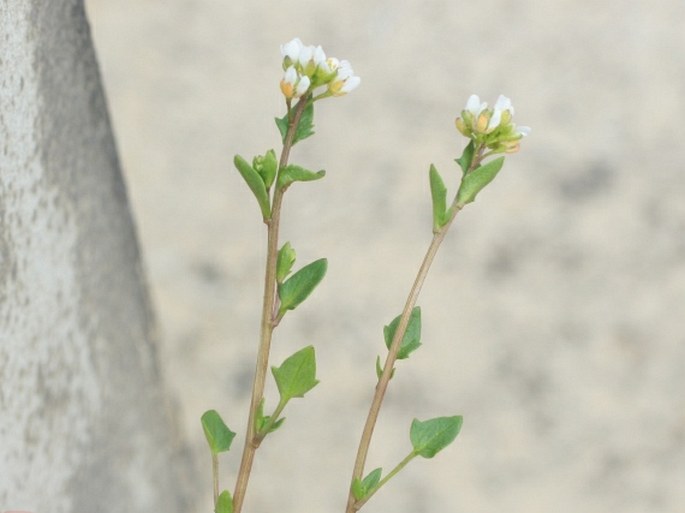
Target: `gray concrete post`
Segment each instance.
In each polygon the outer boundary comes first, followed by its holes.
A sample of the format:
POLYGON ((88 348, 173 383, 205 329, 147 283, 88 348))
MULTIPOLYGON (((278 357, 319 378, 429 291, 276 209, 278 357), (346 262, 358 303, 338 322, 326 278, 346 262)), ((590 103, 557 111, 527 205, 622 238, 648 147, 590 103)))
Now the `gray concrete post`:
POLYGON ((120 170, 82 0, 2 0, 0 7, 0 511, 18 509, 49 513, 179 512, 184 509, 183 475, 188 469, 177 437, 157 365, 151 319, 134 227, 120 170))

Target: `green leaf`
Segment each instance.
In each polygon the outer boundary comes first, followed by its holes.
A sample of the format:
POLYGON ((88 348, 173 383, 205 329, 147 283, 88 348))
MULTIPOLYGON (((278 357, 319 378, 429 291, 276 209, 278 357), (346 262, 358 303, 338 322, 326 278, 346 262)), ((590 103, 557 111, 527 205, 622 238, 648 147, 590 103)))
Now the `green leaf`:
POLYGON ((236 435, 226 425, 216 410, 208 410, 202 415, 201 420, 204 432, 211 451, 214 455, 221 452, 225 452, 229 450, 233 439, 236 435))
MULTIPOLYGON (((313 127, 313 120, 314 114, 313 103, 310 103, 304 110, 300 118, 293 140, 293 145, 300 141, 309 137, 314 134, 313 127)), ((275 121, 281 135, 283 144, 285 141, 290 122, 290 116, 294 114, 294 110, 298 107, 296 105, 291 108, 289 113, 282 118, 275 118, 275 121)))
POLYGON ((269 428, 267 432, 263 432, 268 425, 271 420, 271 416, 265 416, 263 412, 264 406, 264 398, 260 402, 256 411, 255 420, 255 432, 263 436, 276 430, 283 424, 285 418, 281 418, 275 421, 269 428))
POLYGON ((277 282, 280 284, 290 273, 293 265, 296 259, 296 253, 288 241, 281 248, 278 253, 277 262, 277 282))
POLYGON ((462 170, 463 174, 467 173, 472 163, 475 151, 475 144, 473 140, 471 140, 464 150, 461 157, 455 160, 459 165, 462 170))
POLYGON ((309 137, 314 134, 313 127, 314 110, 313 103, 310 103, 304 110, 302 114, 297 128, 296 133, 293 144, 309 137))
MULTIPOLYGON (((376 363, 375 367, 376 369, 377 378, 380 379, 382 375, 383 371, 383 367, 381 365, 381 361, 380 356, 377 356, 376 363)), ((390 375, 391 380, 394 376, 395 372, 395 368, 393 368, 390 375)))
POLYGON ((327 260, 323 258, 310 263, 296 272, 288 279, 278 286, 278 293, 281 303, 279 309, 279 315, 282 315, 285 311, 294 309, 306 299, 325 276, 327 268, 327 260))
POLYGON ((431 458, 441 450, 450 444, 457 436, 461 428, 463 420, 462 416, 453 416, 451 417, 438 417, 423 422, 416 419, 413 420, 410 431, 410 439, 413 447, 414 453, 425 458, 431 458))
POLYGON ((458 205, 463 206, 473 201, 478 193, 493 180, 502 167, 504 162, 504 155, 476 168, 465 175, 462 179, 460 187, 458 191, 456 201, 458 205))
POLYGON ((224 490, 218 497, 217 502, 215 508, 215 513, 233 513, 233 501, 230 493, 228 490, 224 490))
MULTIPOLYGON (((419 306, 413 308, 408 323, 407 328, 402 339, 399 350, 397 354, 397 359, 406 359, 410 354, 421 346, 420 338, 421 334, 421 311, 419 306)), ((397 316, 390 324, 384 327, 384 336, 386 346, 390 349, 391 344, 400 321, 401 316, 397 316)))
POLYGON ((315 376, 316 372, 315 351, 312 346, 307 346, 286 359, 279 367, 272 367, 272 371, 279 391, 282 402, 286 402, 293 398, 300 397, 317 385, 318 381, 315 376))
POLYGON ((278 168, 278 163, 275 151, 272 149, 267 151, 265 155, 255 157, 253 161, 253 167, 263 180, 266 190, 268 190, 274 182, 278 168))
POLYGON ((285 143, 285 140, 289 124, 289 116, 287 113, 284 117, 280 118, 275 118, 275 121, 281 135, 282 143, 285 143))
POLYGON ((433 211, 433 227, 434 231, 438 230, 445 224, 446 210, 446 193, 447 191, 443 181, 439 173, 433 164, 431 164, 429 174, 433 211))
POLYGON ((311 171, 299 166, 291 164, 283 168, 278 175, 277 184, 278 190, 287 187, 295 181, 312 181, 320 179, 325 176, 325 170, 320 170, 316 172, 311 171))
POLYGON ((362 480, 355 478, 352 484, 352 492, 356 500, 363 500, 374 490, 380 481, 382 473, 382 468, 377 468, 372 471, 362 480))
POLYGON ((253 168, 248 162, 239 155, 235 155, 234 160, 234 165, 244 179, 258 201, 262 215, 265 220, 270 219, 271 215, 269 198, 264 181, 260 175, 253 168))

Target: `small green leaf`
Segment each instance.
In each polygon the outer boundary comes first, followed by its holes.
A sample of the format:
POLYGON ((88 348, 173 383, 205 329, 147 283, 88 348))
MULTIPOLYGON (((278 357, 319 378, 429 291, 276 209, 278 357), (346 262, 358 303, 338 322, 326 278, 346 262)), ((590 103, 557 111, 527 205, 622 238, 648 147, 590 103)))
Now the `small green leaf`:
POLYGON ((325 176, 325 170, 320 170, 316 172, 311 171, 299 166, 291 164, 283 168, 278 175, 277 184, 278 190, 288 186, 296 181, 312 181, 320 179, 325 176))
POLYGON ((446 210, 446 193, 447 191, 443 181, 439 173, 433 164, 431 164, 429 174, 433 211, 433 230, 437 231, 445 224, 446 210))
POLYGON ((288 241, 281 248, 278 253, 277 260, 277 282, 280 284, 290 273, 293 265, 296 259, 296 253, 288 241))
MULTIPOLYGON (((304 110, 300 118, 293 140, 293 145, 300 141, 309 137, 314 134, 313 127, 313 118, 314 116, 313 103, 310 103, 304 110)), ((294 109, 298 107, 297 106, 292 107, 289 114, 287 114, 282 118, 275 118, 275 121, 281 135, 283 144, 285 142, 290 122, 290 116, 294 114, 294 109)))
POLYGON ((297 128, 296 133, 293 144, 309 137, 314 134, 313 128, 314 108, 313 103, 310 103, 304 110, 302 114, 297 128))
POLYGON ((356 500, 361 500, 365 498, 365 491, 362 484, 361 480, 357 477, 355 477, 352 483, 351 490, 353 495, 356 500))
POLYGON ((315 351, 312 346, 307 346, 286 359, 279 367, 272 367, 272 371, 279 391, 282 402, 286 402, 293 398, 300 397, 317 385, 316 372, 315 351))
POLYGON ((208 410, 202 415, 201 420, 204 432, 211 451, 214 455, 221 452, 225 452, 229 450, 233 439, 236 435, 226 425, 216 410, 208 410))
MULTIPOLYGON (((409 319, 408 324, 397 354, 397 359, 406 359, 410 354, 421 346, 420 338, 421 334, 421 311, 419 306, 413 308, 409 319)), ((401 316, 397 316, 390 324, 384 327, 384 336, 386 345, 389 350, 400 320, 401 316)))
POLYGON ((235 155, 234 160, 234 165, 244 179, 258 201, 262 215, 265 220, 271 217, 269 196, 268 195, 265 184, 262 178, 253 168, 248 162, 239 155, 235 155))
POLYGON ((362 480, 355 478, 352 484, 352 492, 356 500, 363 500, 375 489, 380 481, 382 472, 382 468, 377 468, 372 471, 362 480))
POLYGON ((364 489, 367 493, 372 490, 377 486, 380 481, 382 473, 382 468, 379 467, 370 472, 362 481, 362 485, 364 489))
POLYGON ((327 268, 327 260, 322 258, 307 265, 296 272, 288 279, 278 286, 278 293, 281 303, 279 309, 279 316, 286 312, 285 311, 294 309, 306 299, 325 276, 327 268))
POLYGON ((228 490, 224 490, 218 497, 217 502, 215 508, 215 513, 233 513, 233 501, 230 493, 228 490))
POLYGON ((502 167, 504 162, 504 155, 476 168, 465 175, 462 179, 460 187, 458 191, 456 201, 458 205, 463 206, 473 201, 478 193, 493 180, 502 167))
POLYGON ((272 148, 262 156, 258 156, 253 159, 253 167, 263 180, 266 190, 268 191, 275 179, 278 167, 277 157, 275 152, 272 148))
POLYGON ((463 174, 467 173, 472 163, 475 151, 475 144, 473 140, 471 140, 464 150, 461 157, 455 160, 459 165, 462 170, 463 174))
MULTIPOLYGON (((381 365, 381 361, 380 356, 377 356, 375 368, 376 368, 376 372, 378 379, 380 379, 382 375, 383 371, 383 367, 381 365)), ((393 368, 391 372, 390 378, 391 380, 394 376, 395 372, 395 368, 393 368)))
POLYGON ((272 416, 265 416, 263 412, 264 404, 264 398, 260 402, 256 411, 255 418, 255 429, 256 433, 265 436, 269 433, 273 432, 279 428, 283 423, 285 419, 284 417, 277 420, 268 428, 268 431, 264 432, 271 420, 272 416))
POLYGON ((282 141, 284 144, 289 124, 289 115, 286 113, 285 117, 279 118, 275 118, 275 121, 281 135, 282 141))
POLYGON ((414 453, 425 458, 431 458, 441 450, 450 444, 457 436, 461 428, 463 420, 462 416, 454 416, 450 417, 439 417, 427 420, 422 422, 417 419, 413 420, 410 431, 410 438, 414 451, 414 453))

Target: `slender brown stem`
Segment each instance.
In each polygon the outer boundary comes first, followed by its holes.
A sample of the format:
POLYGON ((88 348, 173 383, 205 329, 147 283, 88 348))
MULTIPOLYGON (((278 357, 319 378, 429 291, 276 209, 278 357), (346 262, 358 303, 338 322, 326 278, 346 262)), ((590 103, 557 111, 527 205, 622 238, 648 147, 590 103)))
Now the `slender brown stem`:
MULTIPOLYGON (((272 335, 275 327, 274 318, 274 313, 276 301, 276 268, 278 252, 278 244, 281 209, 285 188, 276 187, 271 205, 271 218, 264 221, 267 225, 267 251, 262 314, 259 346, 257 356, 245 442, 233 497, 233 513, 240 513, 242 508, 256 451, 261 441, 256 432, 255 419, 257 410, 263 397, 268 366, 272 335)), ((279 172, 286 166, 289 158, 290 151, 293 145, 298 123, 306 106, 306 102, 303 97, 296 106, 287 131, 279 163, 279 172)))
MULTIPOLYGON (((428 248, 408 296, 400 320, 389 349, 382 373, 378 381, 360 441, 352 475, 352 483, 356 479, 362 479, 367 456, 371 440, 383 400, 389 383, 400 346, 408 325, 410 316, 434 258, 452 222, 462 207, 454 204, 451 209, 452 214, 447 223, 436 232, 428 248)), ((350 488, 346 513, 355 513, 363 503, 358 505, 350 488)))

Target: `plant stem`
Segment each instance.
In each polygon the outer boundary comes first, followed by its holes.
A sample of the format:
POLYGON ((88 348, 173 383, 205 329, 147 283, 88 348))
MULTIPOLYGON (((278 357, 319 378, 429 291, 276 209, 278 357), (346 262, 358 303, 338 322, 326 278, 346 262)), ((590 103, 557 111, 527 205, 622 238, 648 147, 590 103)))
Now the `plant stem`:
MULTIPOLYGON (((356 479, 362 479, 365 464, 371 440, 380 410, 393 370, 402 339, 406 331, 411 313, 416 303, 419 294, 434 258, 452 223, 457 214, 463 206, 454 204, 450 208, 451 215, 449 219, 434 235, 428 248, 408 296, 396 331, 389 349, 382 373, 378 381, 360 441, 352 475, 351 483, 356 479)), ((350 486, 346 513, 355 513, 364 503, 357 504, 350 486)))
POLYGON ((215 509, 217 504, 219 493, 219 466, 218 455, 212 452, 212 465, 213 487, 213 493, 214 503, 215 509))
MULTIPOLYGON (((276 298, 276 268, 278 252, 278 241, 281 209, 285 188, 276 187, 273 197, 271 211, 271 218, 264 221, 267 225, 267 251, 259 348, 258 349, 245 442, 233 497, 233 513, 240 513, 242 508, 256 451, 260 444, 262 439, 257 436, 255 422, 256 413, 263 396, 268 366, 272 336, 275 326, 274 322, 276 298)), ((279 173, 287 164, 298 124, 307 102, 302 98, 296 106, 286 134, 279 163, 279 173)))

